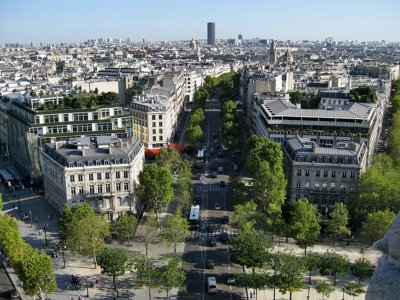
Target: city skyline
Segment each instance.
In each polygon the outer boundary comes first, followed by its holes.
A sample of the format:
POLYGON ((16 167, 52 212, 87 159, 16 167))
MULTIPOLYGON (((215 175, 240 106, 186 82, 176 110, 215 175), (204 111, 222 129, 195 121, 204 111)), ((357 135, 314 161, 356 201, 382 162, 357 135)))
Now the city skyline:
POLYGON ((166 41, 198 39, 207 40, 207 22, 216 22, 216 39, 236 38, 240 32, 245 39, 256 38, 267 38, 281 40, 322 40, 329 36, 336 40, 349 40, 372 41, 380 40, 399 41, 400 37, 397 30, 400 26, 400 21, 396 15, 400 7, 400 3, 394 0, 372 1, 348 1, 340 0, 330 3, 313 0, 307 1, 298 1, 290 0, 280 3, 257 0, 246 6, 238 1, 221 0, 213 2, 209 0, 186 2, 179 0, 168 1, 155 0, 151 8, 144 3, 133 3, 125 0, 107 1, 103 0, 71 1, 61 1, 39 0, 35 1, 21 0, 17 1, 0 0, 0 8, 3 14, 0 24, 0 44, 13 43, 48 42, 52 43, 65 42, 81 42, 89 39, 106 38, 128 38, 132 41, 166 41))

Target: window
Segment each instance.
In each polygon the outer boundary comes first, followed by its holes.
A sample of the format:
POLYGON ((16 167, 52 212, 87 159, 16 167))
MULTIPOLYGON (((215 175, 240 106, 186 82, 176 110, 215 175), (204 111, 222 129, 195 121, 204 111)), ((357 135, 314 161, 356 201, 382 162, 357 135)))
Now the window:
POLYGON ((353 179, 355 178, 355 172, 351 172, 350 176, 351 174, 350 178, 353 179))
POLYGON ((296 200, 299 200, 301 196, 298 194, 296 196, 296 200))
POLYGON ((75 182, 75 175, 70 175, 70 182, 75 182))
POLYGON ((333 196, 330 196, 329 199, 329 205, 332 205, 330 206, 334 205, 335 201, 333 196))
POLYGON ((348 172, 344 171, 342 173, 342 178, 346 178, 347 177, 347 173, 348 172))
POLYGON ((297 169, 297 176, 301 176, 301 169, 297 169))
POLYGON ((162 127, 162 122, 159 122, 159 126, 162 127))
POLYGON ((78 181, 82 182, 83 180, 83 175, 82 174, 78 174, 78 181))
POLYGON ((342 184, 341 187, 341 191, 344 192, 346 191, 346 185, 342 184))
POLYGON ((159 134, 162 134, 163 133, 163 129, 159 129, 159 134))
POLYGON ((343 196, 340 197, 340 202, 344 203, 345 201, 345 197, 343 196))
POLYGON ((313 200, 313 204, 318 204, 319 202, 319 197, 316 195, 314 195, 313 200))
POLYGON ((102 173, 97 173, 97 180, 101 180, 102 178, 102 173))
POLYGON ((322 199, 321 204, 326 205, 326 196, 322 196, 322 199))
POLYGON ((76 193, 76 189, 74 186, 70 188, 71 194, 71 195, 75 195, 76 193))
POLYGON ((351 185, 350 187, 350 191, 353 192, 355 191, 355 189, 354 185, 351 185))
POLYGON ((336 172, 334 171, 331 172, 331 176, 332 178, 336 177, 336 172))
POLYGON ((120 179, 120 172, 118 172, 120 171, 116 172, 116 178, 119 179, 120 179))
POLYGON ((129 172, 128 171, 124 171, 124 178, 128 178, 129 176, 129 172))
POLYGON ((156 116, 154 115, 152 115, 152 120, 156 120, 156 116))
POLYGON ((116 191, 121 191, 121 183, 116 183, 115 187, 116 185, 116 191))
POLYGON ((111 185, 110 184, 106 184, 106 193, 110 193, 111 191, 111 185))
POLYGON ((159 120, 162 120, 162 115, 159 115, 159 120))
POLYGON ((94 194, 94 185, 90 185, 89 188, 89 192, 90 194, 94 194))
POLYGON ((330 190, 331 192, 335 192, 335 183, 331 183, 330 190))
POLYGON ((64 114, 63 117, 64 118, 64 122, 68 122, 69 121, 69 117, 68 114, 64 114))
POLYGON ((322 187, 322 190, 325 191, 327 190, 327 185, 325 182, 322 187))
POLYGON ((309 188, 309 184, 307 181, 304 185, 304 190, 308 190, 309 188))
POLYGON ((305 176, 309 176, 309 170, 307 170, 309 169, 305 170, 305 176))
POLYGON ((110 178, 110 172, 106 172, 105 175, 105 179, 109 180, 110 178))
POLYGON ((318 191, 319 189, 319 183, 315 183, 314 188, 315 191, 318 191))
POLYGON ((98 193, 103 193, 102 185, 98 185, 97 187, 98 193))
POLYGON ((316 170, 316 177, 320 177, 320 170, 316 170))
POLYGON ((153 134, 156 134, 156 129, 151 130, 153 131, 153 134))
POLYGON ((129 189, 129 183, 128 182, 124 182, 124 191, 128 191, 129 189))
POLYGON ((152 127, 156 127, 156 122, 152 122, 152 127))
POLYGON ((296 184, 296 189, 300 189, 301 187, 301 181, 297 181, 296 184))
POLYGON ((156 141, 156 136, 153 136, 153 141, 156 141))
POLYGON ((83 186, 79 186, 79 194, 84 194, 84 190, 83 186))
POLYGON ((94 176, 93 177, 93 173, 89 173, 89 180, 93 180, 94 176))
POLYGON ((326 169, 324 172, 324 177, 328 177, 328 171, 326 169))
POLYGON ((163 136, 159 136, 159 140, 162 141, 163 140, 163 136))

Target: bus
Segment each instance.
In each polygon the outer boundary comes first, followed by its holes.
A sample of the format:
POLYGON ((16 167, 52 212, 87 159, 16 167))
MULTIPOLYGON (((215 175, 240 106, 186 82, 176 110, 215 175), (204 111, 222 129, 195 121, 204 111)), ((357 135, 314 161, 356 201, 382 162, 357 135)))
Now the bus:
POLYGON ((204 163, 204 159, 206 159, 204 157, 205 149, 199 149, 197 155, 197 161, 201 163, 204 163))
POLYGON ((192 206, 191 206, 189 218, 189 223, 190 229, 198 229, 200 221, 200 206, 198 205, 194 205, 192 206))

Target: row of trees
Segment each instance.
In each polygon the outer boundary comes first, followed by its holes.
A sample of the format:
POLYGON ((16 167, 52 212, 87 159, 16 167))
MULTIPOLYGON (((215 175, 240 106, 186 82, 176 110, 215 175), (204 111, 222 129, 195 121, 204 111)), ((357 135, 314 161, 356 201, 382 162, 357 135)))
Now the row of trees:
POLYGON ((239 84, 240 72, 231 71, 220 76, 216 77, 206 76, 203 87, 210 95, 214 95, 218 93, 219 99, 223 102, 228 100, 237 98, 239 92, 239 88, 238 90, 239 84))
MULTIPOLYGON (((346 256, 330 251, 328 251, 322 255, 314 252, 307 253, 303 258, 299 258, 292 254, 288 253, 272 253, 270 249, 272 245, 264 233, 254 230, 250 222, 243 224, 241 229, 241 233, 233 239, 232 245, 233 251, 233 259, 243 267, 243 273, 237 277, 237 284, 246 288, 252 288, 256 290, 262 290, 273 287, 275 295, 275 288, 278 288, 281 293, 289 292, 291 300, 292 293, 305 287, 304 282, 305 272, 308 272, 308 283, 311 284, 311 276, 314 271, 319 270, 320 274, 325 276, 330 275, 333 281, 332 284, 336 285, 338 276, 351 274, 357 278, 358 282, 351 282, 344 284, 344 288, 347 293, 355 296, 364 292, 362 288, 361 282, 370 278, 373 274, 373 267, 369 261, 363 258, 356 260, 352 265, 346 256)), ((333 290, 332 286, 325 280, 320 282, 316 286, 317 292, 328 297, 333 290)))
POLYGON ((19 279, 22 282, 25 293, 30 296, 34 296, 38 295, 41 299, 45 299, 45 294, 53 292, 56 288, 56 283, 55 276, 51 259, 46 253, 33 248, 23 240, 20 234, 17 220, 7 214, 0 214, 0 243, 4 254, 7 258, 7 263, 12 265, 19 279))
POLYGON ((221 111, 222 129, 222 143, 231 149, 235 149, 240 143, 241 137, 242 137, 241 133, 239 117, 236 112, 237 106, 232 100, 227 100, 222 103, 221 111))
POLYGON ((371 243, 383 237, 389 227, 395 218, 395 213, 400 210, 400 187, 398 184, 400 177, 399 159, 400 155, 400 80, 393 82, 391 98, 392 104, 392 125, 389 131, 389 142, 390 154, 382 153, 374 155, 372 165, 362 176, 359 181, 358 188, 358 194, 350 206, 353 222, 355 228, 362 228, 364 240, 369 243, 371 243))
POLYGON ((205 117, 203 108, 199 107, 192 112, 185 134, 186 139, 190 142, 193 143, 199 142, 203 137, 204 133, 203 128, 205 117))

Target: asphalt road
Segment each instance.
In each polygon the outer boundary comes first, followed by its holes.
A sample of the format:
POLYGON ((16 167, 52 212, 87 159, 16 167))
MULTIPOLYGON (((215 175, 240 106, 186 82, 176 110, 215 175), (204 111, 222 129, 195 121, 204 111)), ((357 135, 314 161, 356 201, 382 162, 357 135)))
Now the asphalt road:
POLYGON ((8 299, 6 291, 13 290, 14 288, 5 271, 3 267, 0 267, 0 299, 8 299))
POLYGON ((217 153, 222 149, 215 149, 215 139, 221 140, 219 115, 220 111, 220 105, 219 101, 207 101, 205 113, 205 120, 206 160, 204 166, 199 172, 203 176, 198 180, 194 180, 193 185, 194 195, 200 195, 201 199, 201 221, 199 229, 192 232, 192 237, 186 242, 183 257, 184 263, 183 267, 187 272, 187 280, 185 289, 178 294, 178 299, 240 299, 243 294, 244 290, 233 285, 227 285, 227 273, 241 273, 241 266, 231 263, 231 254, 229 250, 229 241, 222 242, 219 237, 221 231, 226 231, 232 236, 233 230, 229 224, 222 224, 222 216, 227 215, 230 221, 232 220, 232 206, 229 200, 232 192, 230 186, 224 187, 220 186, 220 181, 228 181, 229 176, 225 173, 231 166, 226 152, 226 157, 217 157, 217 153), (216 276, 218 294, 207 294, 207 277, 216 276), (218 174, 216 179, 209 176, 215 171, 209 169, 210 163, 217 167, 223 167, 224 171, 218 174), (206 269, 206 263, 209 259, 213 260, 215 264, 214 269, 206 269), (211 247, 209 243, 211 237, 217 238, 217 246, 211 247), (216 225, 216 230, 212 233, 207 232, 209 225, 216 225), (211 147, 215 150, 215 154, 210 154, 211 147), (218 203, 220 208, 216 209, 215 204, 218 203), (213 137, 215 133, 217 137, 213 137))

